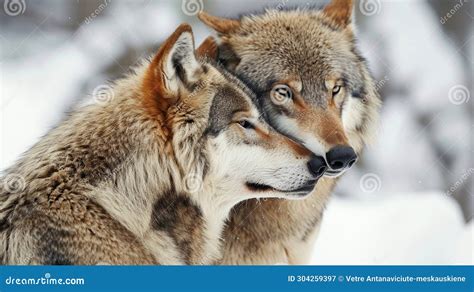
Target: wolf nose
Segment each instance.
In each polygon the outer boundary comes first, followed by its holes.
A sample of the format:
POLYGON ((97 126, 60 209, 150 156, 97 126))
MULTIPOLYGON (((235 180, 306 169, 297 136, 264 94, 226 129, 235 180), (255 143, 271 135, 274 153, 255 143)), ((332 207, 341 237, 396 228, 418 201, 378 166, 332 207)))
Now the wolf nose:
POLYGON ((324 158, 323 158, 319 156, 312 156, 311 160, 308 162, 308 166, 310 173, 316 178, 314 179, 319 179, 324 173, 326 170, 326 164, 324 158))
POLYGON ((346 168, 350 168, 357 160, 357 155, 352 147, 346 146, 335 146, 326 154, 326 158, 328 162, 329 166, 332 170, 341 170, 346 168))

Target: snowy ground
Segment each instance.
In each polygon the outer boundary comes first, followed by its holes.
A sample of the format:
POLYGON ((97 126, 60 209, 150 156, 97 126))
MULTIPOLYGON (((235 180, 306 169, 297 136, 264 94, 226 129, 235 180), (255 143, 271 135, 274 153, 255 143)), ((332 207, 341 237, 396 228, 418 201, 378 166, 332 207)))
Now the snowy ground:
POLYGON ((473 223, 465 224, 460 209, 453 199, 438 192, 425 192, 427 193, 395 195, 387 198, 367 201, 356 201, 349 199, 333 198, 324 217, 320 235, 315 247, 311 264, 350 265, 364 265, 368 264, 377 265, 390 264, 397 265, 401 264, 428 265, 473 264, 474 250, 474 243, 473 223))
MULTIPOLYGON (((378 139, 368 149, 355 168, 348 172, 341 181, 327 210, 313 259, 314 264, 438 264, 473 263, 473 194, 472 99, 473 25, 467 2, 444 24, 440 23, 439 16, 445 15, 457 1, 441 1, 436 11, 425 1, 381 1, 373 13, 364 13, 358 5, 355 12, 361 49, 367 57, 384 101, 378 139)), ((101 85, 125 72, 142 57, 156 50, 159 43, 184 20, 193 24, 198 44, 209 32, 194 16, 183 13, 180 1, 115 1, 104 7, 89 22, 85 21, 102 1, 91 0, 79 4, 73 0, 45 4, 27 0, 26 14, 13 17, 2 14, 0 30, 0 84, 1 88, 0 149, 0 170, 4 169, 60 120, 64 113, 101 85), (84 11, 84 5, 92 7, 90 11, 84 11)), ((305 0, 243 1, 206 1, 204 9, 222 16, 235 16, 241 12, 257 11, 262 5, 307 5, 305 0)))

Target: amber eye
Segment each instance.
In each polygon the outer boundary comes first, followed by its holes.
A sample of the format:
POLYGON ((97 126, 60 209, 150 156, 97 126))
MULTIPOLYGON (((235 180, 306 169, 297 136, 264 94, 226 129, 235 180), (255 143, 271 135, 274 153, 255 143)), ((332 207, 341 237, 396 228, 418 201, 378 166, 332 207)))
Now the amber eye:
POLYGON ((293 93, 291 89, 288 85, 280 84, 278 84, 273 87, 270 94, 271 98, 271 99, 275 104, 280 105, 292 100, 293 96, 293 93))
POLYGON ((333 87, 332 92, 333 96, 337 95, 340 91, 342 87, 343 86, 337 85, 333 87))
POLYGON ((255 129, 255 127, 252 123, 247 120, 242 120, 237 123, 242 127, 242 128, 252 130, 250 129, 255 129))

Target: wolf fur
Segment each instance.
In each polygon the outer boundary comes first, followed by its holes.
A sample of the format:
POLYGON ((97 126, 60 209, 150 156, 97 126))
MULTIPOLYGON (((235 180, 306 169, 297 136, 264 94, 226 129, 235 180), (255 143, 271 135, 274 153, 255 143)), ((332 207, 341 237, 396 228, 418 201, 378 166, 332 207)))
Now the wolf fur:
POLYGON ((234 77, 217 66, 195 57, 193 35, 189 25, 184 24, 179 27, 162 46, 151 62, 146 61, 129 76, 116 82, 110 94, 111 100, 103 104, 93 104, 75 111, 22 156, 0 179, 0 264, 77 264, 81 265, 108 264, 213 264, 221 257, 220 238, 225 219, 234 205, 245 199, 268 197, 299 198, 305 196, 314 185, 314 179, 306 168, 311 153, 275 131, 265 123, 253 102, 253 93, 234 77), (20 177, 25 184, 13 188, 8 184, 12 177, 20 177), (249 183, 265 185, 267 189, 255 190, 249 187, 249 183))
MULTIPOLYGON (((260 14, 245 15, 238 19, 230 19, 213 16, 205 12, 199 13, 199 19, 218 33, 218 59, 256 92, 260 107, 269 122, 278 130, 308 148, 316 155, 324 157, 332 147, 339 145, 351 146, 358 155, 362 152, 364 145, 370 141, 376 129, 380 100, 366 62, 357 49, 352 20, 352 1, 334 0, 322 9, 269 9, 260 14), (276 103, 273 98, 277 84, 291 89, 292 98, 285 102, 276 103)), ((234 208, 224 233, 225 242, 223 264, 268 264, 277 263, 306 264, 310 259, 311 252, 322 218, 323 210, 338 179, 342 172, 333 172, 329 169, 326 174, 317 184, 314 192, 305 201, 287 201, 272 199, 261 201, 251 200, 243 202, 234 208)))

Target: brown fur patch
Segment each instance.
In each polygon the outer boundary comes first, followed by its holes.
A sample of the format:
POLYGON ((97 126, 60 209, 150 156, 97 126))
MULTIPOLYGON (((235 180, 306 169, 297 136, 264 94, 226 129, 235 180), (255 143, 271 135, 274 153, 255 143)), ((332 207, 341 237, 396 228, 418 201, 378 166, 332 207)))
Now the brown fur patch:
POLYGON ((289 139, 285 139, 285 141, 288 145, 289 143, 290 148, 294 150, 298 155, 303 156, 309 156, 311 153, 311 151, 310 151, 299 144, 294 142, 293 141, 289 139))
POLYGON ((240 21, 232 19, 230 19, 222 18, 210 15, 205 12, 201 11, 198 15, 198 18, 209 26, 216 30, 218 32, 224 34, 234 32, 238 30, 240 26, 240 21))
POLYGON ((350 24, 351 20, 352 9, 353 5, 352 0, 332 0, 332 2, 325 7, 323 11, 326 16, 333 20, 336 24, 340 26, 345 27, 350 24))
MULTIPOLYGON (((160 124, 165 125, 167 111, 170 106, 175 103, 178 97, 171 93, 166 86, 165 74, 163 71, 164 62, 167 55, 183 32, 187 32, 192 34, 192 28, 187 24, 181 24, 176 30, 165 42, 160 48, 156 56, 154 57, 147 70, 144 77, 142 86, 143 104, 150 114, 160 122, 160 124)), ((167 137, 169 134, 169 130, 163 127, 163 132, 167 137)))
MULTIPOLYGON (((284 145, 282 147, 291 149, 297 154, 302 157, 309 157, 312 153, 307 149, 299 144, 289 139, 285 138, 283 138, 279 135, 274 135, 270 138, 273 139, 277 139, 279 140, 276 144, 284 145)), ((275 143, 273 142, 269 142, 273 144, 275 143)))
POLYGON ((265 130, 259 127, 255 128, 256 132, 260 137, 262 139, 265 141, 270 142, 271 138, 269 132, 270 131, 265 131, 265 130))
POLYGON ((215 39, 211 36, 207 37, 196 50, 196 55, 199 57, 203 58, 207 58, 211 60, 217 60, 218 54, 218 46, 215 39))
POLYGON ((309 109, 309 107, 307 103, 305 101, 301 96, 300 94, 296 93, 294 93, 294 98, 293 98, 295 106, 297 107, 299 111, 304 112, 309 109))
POLYGON ((349 143, 343 128, 342 122, 336 111, 330 110, 322 110, 318 109, 314 115, 309 117, 320 120, 315 125, 325 125, 322 127, 317 127, 317 131, 319 132, 319 136, 331 147, 337 145, 349 145, 349 143))

